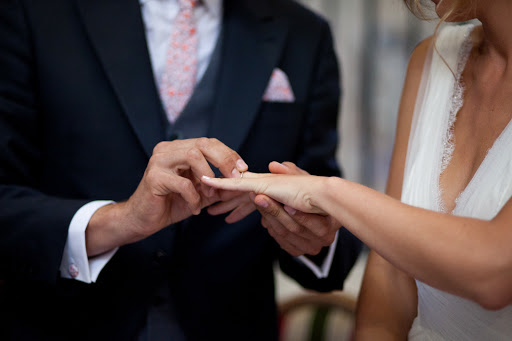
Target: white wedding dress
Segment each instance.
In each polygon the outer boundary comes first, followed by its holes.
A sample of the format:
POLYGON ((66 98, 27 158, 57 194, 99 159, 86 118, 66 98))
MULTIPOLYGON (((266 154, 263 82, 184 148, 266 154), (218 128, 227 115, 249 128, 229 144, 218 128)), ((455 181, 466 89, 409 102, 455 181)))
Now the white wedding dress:
MULTIPOLYGON (((472 46, 470 35, 473 25, 468 24, 460 26, 447 26, 440 31, 436 44, 438 52, 433 51, 427 59, 419 92, 412 124, 405 169, 402 199, 404 203, 436 211, 444 211, 439 183, 440 175, 449 162, 454 148, 452 140, 452 126, 463 101, 463 90, 459 80, 472 46)), ((409 340, 512 340, 512 305, 497 311, 490 311, 469 300, 433 288, 417 280, 418 294, 418 314, 409 333, 409 340)), ((512 124, 510 122, 495 142, 472 179, 456 200, 456 207, 451 214, 490 220, 495 216, 512 195, 512 124)))

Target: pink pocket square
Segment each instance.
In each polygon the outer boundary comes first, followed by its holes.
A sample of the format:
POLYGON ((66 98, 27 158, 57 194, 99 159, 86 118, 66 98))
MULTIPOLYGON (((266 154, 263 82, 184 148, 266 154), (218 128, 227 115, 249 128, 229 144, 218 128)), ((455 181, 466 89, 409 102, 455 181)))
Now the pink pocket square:
POLYGON ((270 81, 265 92, 263 97, 263 101, 272 102, 295 102, 295 97, 287 76, 281 69, 275 68, 271 76, 270 81))

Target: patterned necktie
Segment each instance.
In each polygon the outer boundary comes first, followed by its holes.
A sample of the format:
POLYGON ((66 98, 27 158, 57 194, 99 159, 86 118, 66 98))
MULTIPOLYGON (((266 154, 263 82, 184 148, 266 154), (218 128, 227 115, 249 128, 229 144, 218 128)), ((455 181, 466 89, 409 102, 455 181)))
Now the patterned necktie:
POLYGON ((197 71, 197 51, 198 39, 196 25, 193 13, 193 9, 197 2, 196 0, 179 0, 180 9, 173 23, 173 27, 168 48, 165 68, 161 84, 161 96, 169 122, 174 123, 192 95, 194 89, 197 71))

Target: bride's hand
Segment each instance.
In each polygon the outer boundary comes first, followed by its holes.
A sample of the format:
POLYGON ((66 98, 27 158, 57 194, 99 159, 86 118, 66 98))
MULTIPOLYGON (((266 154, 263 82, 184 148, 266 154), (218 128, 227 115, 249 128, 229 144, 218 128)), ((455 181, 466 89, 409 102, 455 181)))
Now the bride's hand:
MULTIPOLYGON (((337 230, 340 228, 340 224, 333 217, 317 214, 305 213, 294 209, 288 206, 285 206, 264 194, 255 195, 251 193, 254 198, 253 200, 262 216, 261 223, 280 246, 280 247, 293 256, 310 255, 316 255, 326 247, 330 246, 335 239, 337 230)), ((274 174, 293 175, 309 175, 309 173, 290 162, 273 162, 269 164, 269 171, 274 174)))
POLYGON ((318 193, 324 189, 325 179, 327 178, 309 175, 260 174, 245 172, 242 178, 211 178, 206 176, 202 178, 203 183, 218 189, 228 190, 242 192, 253 192, 256 194, 264 194, 275 200, 302 212, 326 215, 326 213, 319 207, 315 204, 315 193, 318 193))
MULTIPOLYGON (((210 214, 221 214, 233 210, 226 218, 226 222, 234 222, 251 213, 255 206, 262 215, 261 222, 268 232, 284 250, 293 256, 310 255, 316 255, 325 247, 330 246, 335 239, 337 231, 341 225, 333 217, 320 214, 305 213, 282 204, 266 195, 261 193, 232 192, 223 190, 216 190, 222 193, 237 193, 237 195, 208 209, 210 214)), ((288 162, 281 163, 273 162, 269 165, 270 172, 274 174, 305 176, 310 175, 292 163, 288 162)), ((250 177, 251 173, 244 176, 250 177)))
MULTIPOLYGON (((229 213, 225 219, 226 223, 234 223, 240 221, 253 212, 258 209, 262 215, 262 225, 270 229, 269 232, 274 229, 280 232, 284 232, 283 230, 290 225, 297 225, 290 223, 291 218, 284 217, 286 212, 281 204, 261 193, 257 198, 256 194, 252 193, 222 190, 216 190, 216 192, 221 194, 222 200, 214 205, 208 207, 208 213, 212 215, 217 215, 229 213), (258 201, 259 205, 256 204, 258 201)), ((273 174, 300 175, 308 175, 310 174, 290 162, 279 163, 274 161, 269 164, 269 171, 273 174)), ((310 219, 303 218, 302 220, 309 221, 310 219)), ((319 225, 324 225, 319 223, 315 221, 319 225)))

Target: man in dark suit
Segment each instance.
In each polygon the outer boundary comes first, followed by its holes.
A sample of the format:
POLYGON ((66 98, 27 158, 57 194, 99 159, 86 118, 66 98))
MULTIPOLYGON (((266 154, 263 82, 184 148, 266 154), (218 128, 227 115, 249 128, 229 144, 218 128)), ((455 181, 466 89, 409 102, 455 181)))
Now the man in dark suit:
MULTIPOLYGON (((33 340, 274 340, 278 337, 272 263, 278 259, 282 269, 305 287, 321 291, 339 289, 357 257, 361 245, 348 231, 339 228, 331 218, 288 212, 268 198, 257 202, 258 214, 250 197, 211 193, 196 180, 203 174, 212 175, 209 164, 226 176, 238 176, 247 168, 239 154, 254 172, 265 172, 271 160, 287 160, 316 175, 340 176, 335 160, 339 95, 338 69, 329 27, 323 19, 289 0, 218 0, 188 1, 191 7, 182 12, 181 1, 129 0, 3 0, 0 5, 0 261, 2 328, 0 339, 33 340), (192 76, 180 78, 182 88, 187 88, 186 79, 194 79, 193 92, 180 91, 187 103, 172 115, 173 105, 165 101, 175 92, 165 80, 168 64, 182 58, 184 71, 194 70, 192 76), (181 33, 197 43, 193 66, 189 67, 190 57, 169 58, 169 49, 160 44, 181 33), (185 19, 193 15, 199 27, 191 29, 185 19), (183 21, 171 23, 168 19, 181 13, 183 21), (207 213, 199 209, 218 201, 207 213)), ((273 164, 271 172, 301 173, 293 164, 273 164)))

